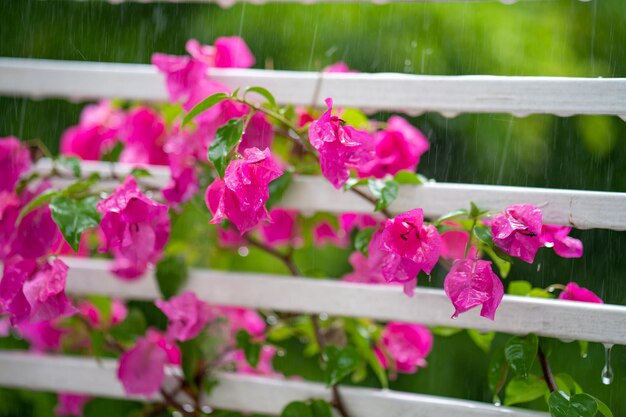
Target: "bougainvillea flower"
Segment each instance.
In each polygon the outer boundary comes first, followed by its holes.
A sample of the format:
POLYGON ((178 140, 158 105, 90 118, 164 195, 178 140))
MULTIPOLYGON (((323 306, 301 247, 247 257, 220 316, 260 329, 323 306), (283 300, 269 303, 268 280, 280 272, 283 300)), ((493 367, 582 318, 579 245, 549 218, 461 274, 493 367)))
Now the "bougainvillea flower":
POLYGON ((33 323, 24 322, 16 326, 17 331, 21 337, 29 342, 31 350, 37 352, 48 352, 60 350, 61 345, 61 338, 66 332, 66 331, 58 327, 56 320, 47 320, 44 321, 33 323))
POLYGON ((278 246, 288 244, 294 244, 297 237, 296 223, 297 215, 297 210, 275 208, 270 211, 271 222, 262 224, 260 231, 261 236, 266 244, 273 246, 278 246))
POLYGON ((340 247, 346 247, 350 243, 348 238, 343 230, 336 230, 328 221, 322 221, 315 225, 313 229, 313 241, 316 246, 321 246, 329 244, 340 247))
MULTIPOLYGON (((446 259, 453 260, 465 258, 465 250, 470 236, 468 232, 460 230, 451 230, 441 233, 442 247, 441 256, 446 259)), ((476 248, 472 246, 468 252, 467 258, 472 259, 476 257, 477 252, 476 248)))
POLYGON ((504 289, 501 281, 497 275, 492 270, 491 262, 482 260, 460 259, 455 261, 444 282, 444 289, 446 294, 450 299, 455 307, 455 311, 451 318, 455 318, 459 315, 479 305, 482 305, 480 315, 493 320, 497 309, 504 295, 504 289))
MULTIPOLYGON (((42 206, 26 215, 22 220, 17 228, 13 230, 12 234, 0 239, 0 241, 10 242, 10 247, 8 254, 13 256, 18 255, 27 258, 35 259, 47 255, 52 247, 58 244, 61 237, 60 232, 56 224, 53 220, 48 206, 42 206)), ((0 252, 4 249, 0 248, 0 252)), ((3 253, 0 253, 1 258, 3 253)))
POLYGON ((205 198, 207 206, 213 215, 212 224, 218 224, 224 219, 230 220, 237 228, 239 232, 243 234, 255 227, 260 221, 269 218, 265 203, 269 197, 269 191, 268 186, 270 182, 282 175, 282 170, 271 155, 269 149, 262 151, 257 148, 249 148, 244 151, 244 159, 233 160, 227 167, 223 181, 218 178, 208 187, 205 198))
POLYGON ((351 70, 347 64, 345 62, 339 61, 324 68, 322 72, 333 73, 353 73, 358 71, 352 70, 351 70))
POLYGON ((244 330, 257 338, 263 338, 266 328, 266 324, 263 318, 254 310, 238 307, 219 307, 220 313, 224 315, 228 320, 233 338, 239 330, 244 330))
POLYGON ((245 42, 242 38, 234 36, 235 37, 221 37, 217 38, 214 45, 215 51, 215 67, 220 68, 249 68, 253 66, 256 60, 245 42))
POLYGON ((274 139, 274 131, 272 126, 269 122, 264 114, 256 111, 251 117, 238 148, 241 154, 247 148, 256 148, 263 149, 271 147, 274 139))
POLYGON ((388 284, 382 273, 381 266, 383 265, 373 265, 373 262, 361 252, 355 252, 349 256, 349 261, 353 268, 353 272, 348 273, 341 278, 342 281, 349 282, 369 284, 388 284))
POLYGON ((11 323, 14 325, 23 321, 30 315, 30 306, 23 292, 23 285, 35 271, 37 266, 35 260, 31 259, 22 259, 19 257, 15 257, 4 262, 2 279, 0 281, 0 313, 9 313, 11 316, 11 323))
POLYGON ((342 120, 336 116, 332 116, 332 101, 329 97, 326 101, 328 109, 320 118, 312 122, 309 128, 309 138, 312 145, 319 153, 322 174, 332 183, 335 188, 340 189, 346 182, 350 175, 350 168, 354 168, 371 158, 371 151, 367 145, 371 140, 369 133, 357 130, 349 126, 344 126, 342 120))
POLYGON ((246 359, 243 350, 234 351, 230 358, 235 364, 237 373, 251 375, 260 375, 270 377, 278 377, 282 375, 273 369, 273 360, 276 354, 277 350, 274 346, 263 345, 261 350, 256 368, 251 366, 246 359))
POLYGON ((196 297, 195 293, 187 291, 179 295, 171 298, 167 301, 163 300, 156 300, 155 304, 169 319, 167 334, 170 339, 181 341, 181 342, 195 338, 215 315, 213 309, 206 303, 196 297))
POLYGON ((542 212, 538 207, 526 204, 524 205, 513 205, 506 208, 503 214, 495 215, 492 220, 491 229, 494 243, 504 252, 509 255, 519 258, 528 263, 532 263, 539 248, 543 246, 541 239, 542 221, 542 212))
POLYGON ((206 73, 209 66, 207 63, 189 57, 168 55, 166 54, 156 53, 152 55, 151 62, 159 71, 165 75, 166 82, 166 86, 171 101, 175 102, 188 96, 191 89, 195 87, 202 80, 206 78, 206 73))
POLYGON ((599 303, 603 303, 603 300, 591 291, 585 288, 578 286, 578 284, 574 282, 571 282, 566 285, 564 290, 560 294, 558 298, 562 300, 578 301, 582 302, 599 303))
POLYGON ((428 364, 425 359, 429 354, 433 346, 433 337, 429 329, 419 324, 415 324, 398 322, 389 322, 384 328, 381 335, 381 339, 382 349, 377 347, 375 351, 379 360, 384 368, 389 367, 387 354, 395 363, 395 368, 398 372, 411 374, 416 372, 419 367, 424 367, 428 364))
POLYGON ((91 399, 89 396, 79 394, 67 393, 58 393, 58 403, 54 409, 54 413, 59 417, 82 417, 85 404, 91 399))
POLYGON ((170 227, 167 206, 158 203, 145 196, 138 188, 134 177, 128 176, 122 185, 116 188, 112 195, 98 203, 97 210, 104 215, 101 222, 101 228, 104 239, 104 244, 101 250, 109 250, 115 257, 113 272, 122 278, 131 279, 141 276, 148 266, 156 262, 160 257, 169 237, 170 227))
POLYGON ((120 358, 118 370, 118 379, 122 382, 125 392, 130 395, 140 395, 151 396, 159 391, 165 377, 165 366, 168 362, 168 356, 166 350, 161 347, 158 343, 148 336, 137 339, 135 346, 123 353, 120 358))
POLYGON ((106 327, 113 326, 122 322, 127 317, 128 310, 124 302, 118 299, 112 299, 110 303, 110 316, 106 322, 104 322, 100 311, 93 303, 86 301, 81 302, 78 308, 81 315, 87 319, 92 327, 99 327, 101 326, 106 327))
POLYGON ((128 114, 125 124, 120 130, 119 135, 125 145, 122 153, 120 157, 121 162, 137 164, 148 164, 163 165, 167 164, 168 160, 167 156, 163 149, 165 141, 165 123, 157 113, 148 107, 141 106, 134 109, 128 114))
POLYGON ((379 250, 385 253, 382 270, 383 275, 388 282, 400 282, 405 284, 405 293, 411 296, 416 283, 417 274, 422 270, 428 275, 437 263, 441 252, 441 239, 435 227, 423 223, 423 210, 419 208, 402 214, 386 221, 380 239, 379 250))
POLYGON ((363 164, 358 167, 358 173, 360 177, 371 177, 382 178, 386 175, 395 175, 398 171, 403 170, 416 171, 421 157, 429 148, 429 143, 425 136, 403 118, 399 116, 392 116, 388 121, 386 128, 376 133, 373 142, 375 151, 374 156, 371 160, 363 164))
POLYGON ((339 217, 339 221, 340 227, 346 235, 350 235, 351 232, 355 229, 361 230, 367 227, 377 226, 380 222, 377 218, 373 216, 368 214, 354 213, 342 213, 339 217))
POLYGON ((85 160, 99 160, 103 154, 113 146, 117 138, 120 127, 124 124, 125 116, 124 112, 114 107, 110 101, 104 100, 97 104, 86 106, 81 113, 79 124, 66 130, 61 137, 60 148, 61 154, 75 156, 85 160))
POLYGON ((555 225, 546 225, 544 224, 542 228, 540 238, 542 243, 547 247, 552 247, 557 255, 566 258, 577 258, 582 257, 583 251, 583 246, 581 241, 569 236, 572 227, 570 227, 555 225))
POLYGON ((65 293, 65 285, 69 268, 64 262, 59 259, 55 259, 50 263, 46 263, 40 266, 34 275, 27 281, 23 284, 23 293, 30 307, 29 321, 35 322, 54 319, 58 317, 72 315, 77 311, 65 293))
POLYGON ((0 192, 13 192, 20 177, 31 168, 31 159, 29 150, 16 137, 7 137, 5 138, 0 138, 0 172, 3 172, 0 176, 0 192))

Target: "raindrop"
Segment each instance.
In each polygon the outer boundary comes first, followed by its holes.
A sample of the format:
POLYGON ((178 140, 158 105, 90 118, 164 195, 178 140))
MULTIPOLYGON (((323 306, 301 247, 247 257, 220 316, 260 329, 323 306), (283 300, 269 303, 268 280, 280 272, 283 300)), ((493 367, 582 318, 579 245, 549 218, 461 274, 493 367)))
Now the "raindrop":
POLYGON ((550 248, 554 247, 554 243, 552 242, 545 242, 544 245, 546 248, 550 248))
POLYGON ((613 372, 611 364, 611 351, 614 344, 604 344, 605 354, 605 364, 601 376, 602 383, 605 385, 611 384, 613 380, 613 372))
POLYGON ((283 357, 285 356, 285 352, 282 350, 278 350, 276 353, 277 356, 279 357, 283 357))
POLYGON ((243 257, 244 257, 248 256, 249 252, 249 249, 245 246, 241 246, 243 247, 239 247, 238 252, 239 255, 243 257))
POLYGON ((413 48, 417 48, 418 42, 417 44, 417 40, 413 40, 411 43, 411 47, 413 48))
POLYGON ((188 413, 194 412, 194 408, 192 404, 187 403, 182 405, 183 410, 188 413))
POLYGON ((177 411, 173 411, 172 413, 172 417, 182 417, 182 413, 181 413, 177 411))
POLYGON ((497 400, 493 402, 494 406, 499 407, 502 405, 500 400, 498 398, 497 400))
POLYGON ((276 316, 272 315, 268 315, 266 319, 266 320, 269 325, 273 325, 277 324, 278 321, 276 316))
POLYGON ((320 320, 324 321, 327 320, 328 320, 328 314, 324 313, 321 313, 319 316, 320 320))
POLYGON ((538 262, 537 269, 537 271, 538 273, 541 269, 541 265, 543 264, 539 263, 538 262))
POLYGON ((459 314, 455 312, 451 317, 452 320, 456 320, 458 318, 459 314))
POLYGON ((202 405, 201 408, 201 412, 205 414, 209 414, 213 411, 211 407, 207 405, 202 405))

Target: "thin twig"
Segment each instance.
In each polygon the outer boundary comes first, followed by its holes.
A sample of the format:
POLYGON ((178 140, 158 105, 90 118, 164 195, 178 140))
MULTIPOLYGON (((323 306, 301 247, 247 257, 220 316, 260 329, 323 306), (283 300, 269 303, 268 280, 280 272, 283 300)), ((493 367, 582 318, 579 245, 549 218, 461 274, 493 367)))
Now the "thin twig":
POLYGON ((543 374, 546 384, 551 392, 558 391, 558 387, 553 376, 548 359, 540 347, 539 346, 537 354, 538 358, 543 374))

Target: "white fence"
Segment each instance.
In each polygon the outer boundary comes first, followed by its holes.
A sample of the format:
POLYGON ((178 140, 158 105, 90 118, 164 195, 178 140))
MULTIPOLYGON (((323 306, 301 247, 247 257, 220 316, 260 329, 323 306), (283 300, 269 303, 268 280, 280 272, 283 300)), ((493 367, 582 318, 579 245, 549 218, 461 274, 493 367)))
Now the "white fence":
MULTIPOLYGON (((505 296, 495 321, 479 319, 475 311, 450 321, 452 308, 442 291, 418 288, 413 299, 406 298, 397 287, 360 285, 324 280, 204 270, 193 270, 187 285, 203 299, 211 303, 271 309, 281 311, 367 317, 380 320, 402 320, 437 325, 524 334, 529 333, 567 339, 577 338, 606 343, 626 344, 626 307, 505 296)), ((545 113, 560 115, 593 114, 626 115, 626 79, 598 79, 472 76, 468 77, 420 76, 393 74, 330 74, 251 70, 213 70, 211 75, 228 86, 261 85, 272 91, 280 103, 321 104, 325 96, 332 96, 338 106, 353 106, 410 112, 436 111, 450 116, 463 112, 503 112, 518 115, 545 113)), ((466 206, 471 199, 481 208, 497 211, 510 204, 524 202, 542 206, 545 221, 582 228, 600 228, 626 230, 626 193, 616 193, 457 184, 428 183, 422 186, 405 186, 391 209, 395 213, 422 206, 427 216, 435 217, 466 206)), ((153 67, 146 65, 87 63, 0 58, 0 94, 39 98, 62 97, 73 99, 121 98, 157 101, 167 99, 162 78, 153 67)), ((28 356, 22 353, 0 352, 0 385, 40 390, 64 390, 113 397, 124 396, 115 375, 115 362, 83 358, 28 356)), ((452 399, 356 388, 341 388, 347 408, 360 417, 385 415, 435 417, 450 414, 470 417, 487 416, 536 416, 545 414, 452 399)), ((227 374, 221 374, 221 383, 206 403, 219 408, 275 414, 289 401, 329 396, 328 391, 319 384, 227 374)), ((70 269, 68 291, 75 294, 104 294, 118 297, 150 300, 159 296, 153 277, 130 283, 122 283, 109 277, 106 260, 67 259, 70 269)), ((352 195, 334 190, 323 179, 299 177, 285 197, 282 205, 308 211, 366 211, 370 208, 352 195)), ((169 179, 166 169, 151 166, 153 177, 146 180, 162 185, 169 179)), ((95 163, 85 165, 85 172, 111 170, 107 164, 95 163)), ((36 167, 43 172, 51 168, 44 162, 36 167)), ((130 168, 118 165, 119 173, 130 168)))

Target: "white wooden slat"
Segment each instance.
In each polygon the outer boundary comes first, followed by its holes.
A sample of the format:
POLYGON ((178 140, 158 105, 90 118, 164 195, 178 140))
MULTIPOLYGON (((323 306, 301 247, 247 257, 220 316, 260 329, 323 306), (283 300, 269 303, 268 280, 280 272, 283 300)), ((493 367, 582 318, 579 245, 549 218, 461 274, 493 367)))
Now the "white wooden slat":
MULTIPOLYGON (((322 104, 325 97, 333 97, 336 106, 354 106, 374 110, 387 110, 414 113, 433 111, 452 116, 464 112, 485 112, 508 113, 521 116, 536 113, 546 113, 559 115, 590 114, 626 115, 626 79, 542 77, 468 76, 437 76, 382 73, 373 74, 361 73, 341 74, 331 73, 229 69, 213 69, 210 73, 213 78, 231 88, 253 85, 263 86, 273 92, 278 102, 299 105, 322 104)), ((0 58, 0 94, 41 98, 56 97, 83 99, 115 98, 160 101, 167 99, 162 76, 150 65, 0 58)))
MULTIPOLYGON (((420 186, 402 186, 398 197, 389 210, 397 214, 419 207, 423 208, 425 215, 430 218, 437 218, 452 211, 467 207, 470 201, 475 202, 480 208, 492 211, 500 211, 509 205, 526 203, 541 206, 545 223, 567 225, 580 229, 599 228, 618 230, 626 230, 626 193, 604 192, 501 186, 445 183, 430 182, 420 186)), ((289 188, 280 205, 284 207, 298 209, 308 213, 317 211, 340 212, 372 212, 371 205, 353 193, 336 190, 322 177, 299 176, 294 179, 294 184, 289 188)), ((150 184, 162 187, 169 181, 169 170, 164 167, 149 166, 154 177, 143 180, 150 184)), ((110 164, 84 161, 83 170, 85 174, 96 172, 107 174, 112 170, 110 164)), ((38 164, 36 169, 43 174, 50 171, 50 161, 42 160, 38 164)), ((115 169, 119 174, 128 173, 132 167, 119 163, 115 169)))
MULTIPOLYGON (((330 280, 291 277, 276 275, 196 269, 191 272, 185 289, 193 290, 200 298, 211 304, 241 306, 253 308, 302 313, 324 313, 335 316, 365 317, 383 321, 417 322, 430 326, 443 326, 518 334, 534 333, 538 335, 566 339, 576 338, 596 342, 620 344, 626 345, 626 306, 609 305, 512 296, 505 296, 494 321, 480 317, 478 308, 467 313, 454 320, 450 318, 454 310, 451 303, 442 290, 417 287, 413 298, 406 297, 399 286, 356 284, 330 280)), ((152 272, 139 281, 127 282, 114 278, 108 271, 109 261, 75 258, 65 258, 70 268, 67 285, 68 292, 78 295, 98 294, 128 299, 152 300, 160 297, 152 272)))
MULTIPOLYGON (((43 356, 30 355, 25 353, 0 351, 0 386, 42 391, 72 392, 104 397, 125 398, 121 385, 116 378, 117 361, 107 359, 97 361, 91 358, 43 356)), ((457 415, 467 417, 540 417, 548 414, 521 409, 498 407, 483 403, 416 394, 361 388, 341 387, 341 395, 350 414, 361 417, 393 416, 398 417, 440 417, 444 415, 457 415)), ((218 377, 219 383, 209 398, 202 401, 213 408, 278 415, 284 406, 292 401, 304 401, 314 398, 330 399, 330 392, 322 384, 225 373, 220 373, 218 377)))

